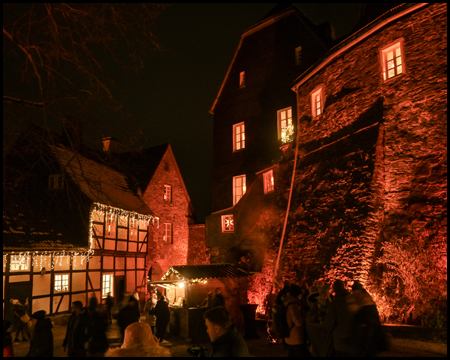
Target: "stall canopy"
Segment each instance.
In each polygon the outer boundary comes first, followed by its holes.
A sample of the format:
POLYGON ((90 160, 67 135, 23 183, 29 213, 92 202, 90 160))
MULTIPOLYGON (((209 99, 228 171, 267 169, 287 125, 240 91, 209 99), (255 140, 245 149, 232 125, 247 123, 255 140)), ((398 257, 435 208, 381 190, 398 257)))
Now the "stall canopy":
POLYGON ((215 264, 213 265, 179 265, 170 267, 166 274, 162 277, 160 281, 156 281, 148 282, 149 285, 175 286, 183 282, 190 285, 200 282, 205 282, 209 279, 218 278, 227 278, 248 276, 250 274, 244 270, 229 264, 215 264))

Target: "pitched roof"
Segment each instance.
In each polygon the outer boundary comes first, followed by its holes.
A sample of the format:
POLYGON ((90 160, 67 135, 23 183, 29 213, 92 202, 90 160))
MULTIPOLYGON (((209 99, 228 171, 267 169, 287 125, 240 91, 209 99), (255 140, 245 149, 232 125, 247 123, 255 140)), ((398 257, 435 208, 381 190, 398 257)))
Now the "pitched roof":
POLYGON ((236 277, 246 276, 249 275, 247 272, 239 268, 229 264, 217 264, 213 265, 182 265, 172 266, 169 270, 169 276, 171 272, 178 273, 186 280, 205 279, 215 278, 236 277))
POLYGON ((71 178, 80 188, 85 195, 92 201, 119 208, 129 211, 133 211, 147 215, 154 215, 142 199, 131 190, 127 180, 126 175, 105 165, 101 164, 76 153, 62 146, 49 146, 71 178))

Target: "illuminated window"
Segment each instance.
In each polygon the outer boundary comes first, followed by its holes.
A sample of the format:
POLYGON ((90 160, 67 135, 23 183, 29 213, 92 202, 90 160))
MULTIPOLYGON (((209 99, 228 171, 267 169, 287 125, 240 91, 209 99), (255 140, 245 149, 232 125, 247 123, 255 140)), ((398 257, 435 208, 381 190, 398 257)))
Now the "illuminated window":
POLYGON ((116 238, 116 215, 111 213, 107 213, 106 216, 106 226, 105 230, 106 232, 106 236, 110 238, 116 238))
POLYGON ((245 127, 244 122, 242 122, 237 124, 233 125, 233 151, 237 151, 245 148, 245 127))
POLYGON ((268 193, 274 190, 274 181, 273 170, 269 170, 263 174, 264 189, 264 193, 268 193))
POLYGON ((222 232, 234 232, 234 222, 233 215, 223 215, 222 218, 222 232))
POLYGON ((402 38, 394 43, 385 48, 381 50, 381 56, 382 66, 383 80, 387 80, 399 75, 404 72, 404 66, 402 46, 403 44, 402 38))
POLYGON ((168 244, 172 244, 173 242, 173 238, 172 223, 164 223, 164 230, 163 241, 168 244))
POLYGON ((295 53, 295 65, 297 66, 301 64, 301 54, 302 56, 301 52, 302 48, 301 46, 297 47, 296 46, 295 53))
POLYGON ((172 195, 171 186, 169 185, 164 185, 164 200, 168 202, 171 202, 172 200, 172 195))
POLYGON ((132 240, 137 240, 138 226, 138 220, 130 217, 129 220, 129 239, 132 240))
POLYGON ((48 184, 49 189, 62 189, 64 185, 64 179, 62 174, 55 174, 53 175, 49 175, 49 179, 48 184))
POLYGON ((102 284, 102 298, 106 298, 108 295, 108 293, 111 293, 111 296, 113 296, 113 274, 105 274, 103 275, 102 284))
POLYGON ((324 103, 324 86, 320 86, 314 90, 311 95, 311 97, 312 117, 315 118, 319 116, 323 113, 324 103))
POLYGON ((293 141, 293 136, 294 132, 292 114, 292 108, 290 107, 278 111, 277 113, 278 133, 278 137, 283 143, 287 143, 293 141))
POLYGON ((241 88, 245 87, 245 71, 241 71, 243 72, 240 72, 239 85, 240 89, 241 88))
POLYGON ((25 255, 11 255, 10 258, 10 271, 28 271, 29 269, 29 256, 25 255))
POLYGON ((69 291, 69 275, 67 274, 62 274, 58 275, 55 275, 54 290, 56 292, 65 292, 69 291))
POLYGON ((233 177, 233 205, 236 205, 242 197, 246 192, 246 175, 240 175, 242 176, 237 176, 233 177))

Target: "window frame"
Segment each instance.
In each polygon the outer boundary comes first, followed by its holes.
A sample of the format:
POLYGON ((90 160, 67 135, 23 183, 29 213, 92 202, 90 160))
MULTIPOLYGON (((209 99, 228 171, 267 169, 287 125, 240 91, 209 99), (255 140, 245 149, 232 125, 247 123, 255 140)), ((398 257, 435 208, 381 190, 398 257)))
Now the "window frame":
POLYGON ((275 190, 274 183, 274 176, 273 169, 272 169, 263 173, 263 178, 264 194, 267 194, 272 192, 275 190), (268 181, 268 176, 271 175, 270 180, 271 178, 270 185, 268 181))
POLYGON ((242 175, 234 176, 233 179, 233 206, 236 205, 245 194, 246 192, 246 175, 244 174, 242 175), (239 187, 242 188, 242 193, 241 195, 237 194, 237 190, 236 183, 238 179, 244 180, 243 181, 242 186, 239 187), (236 198, 240 195, 239 199, 236 198))
POLYGON ((239 75, 239 88, 244 88, 245 86, 245 71, 241 71, 239 75))
POLYGON ((319 117, 324 113, 325 97, 325 86, 322 84, 313 89, 310 94, 311 94, 311 111, 312 119, 318 118, 319 117), (317 95, 318 95, 322 96, 321 97, 320 103, 321 102, 320 112, 321 113, 317 114, 318 107, 317 109, 317 103, 316 99, 317 95))
POLYGON ((16 254, 11 254, 10 256, 9 271, 12 272, 26 272, 30 271, 30 255, 26 255, 24 256, 16 254), (18 265, 20 269, 12 269, 13 264, 14 264, 14 266, 18 265), (22 256, 26 260, 23 262, 19 261, 22 256), (16 259, 18 260, 18 264, 16 263, 16 259), (15 258, 13 262, 13 257, 15 258), (23 266, 26 265, 26 268, 23 266))
POLYGON ((390 81, 401 76, 406 73, 406 69, 404 49, 404 38, 399 38, 385 46, 381 47, 379 51, 381 70, 381 77, 383 83, 390 81), (391 49, 394 54, 394 61, 395 65, 393 69, 395 73, 392 77, 388 77, 388 73, 390 69, 388 69, 387 60, 387 55, 390 51, 391 49), (395 49, 400 49, 400 54, 401 64, 397 64, 395 53, 395 49), (397 73, 399 65, 401 68, 401 73, 397 73))
POLYGON ((222 215, 221 217, 222 233, 234 233, 234 225, 235 227, 234 220, 234 215, 232 214, 228 214, 226 215, 222 215), (229 229, 226 229, 226 224, 227 218, 233 222, 229 225, 229 229))
POLYGON ((164 184, 164 201, 170 203, 172 203, 172 186, 167 184, 164 184), (169 189, 169 198, 168 200, 166 195, 167 193, 167 189, 169 189))
POLYGON ((278 140, 280 140, 284 143, 288 143, 293 141, 294 127, 294 123, 292 107, 287 107, 277 111, 277 124, 278 136, 278 140), (286 111, 286 120, 287 124, 285 128, 289 127, 289 119, 291 120, 292 132, 290 142, 288 139, 283 139, 283 128, 281 123, 282 121, 282 113, 286 111), (288 112, 290 110, 291 115, 290 119, 288 116, 288 112))
POLYGON ((295 66, 297 66, 301 65, 302 59, 302 46, 297 46, 295 49, 295 66))
POLYGON ((58 293, 56 294, 70 292, 70 273, 57 273, 59 274, 54 274, 54 282, 53 287, 54 293, 58 293), (64 277, 67 277, 67 290, 62 290, 58 291, 56 287, 57 279, 57 277, 61 277, 60 281, 61 283, 61 288, 63 288, 64 284, 64 277))
POLYGON ((245 133, 245 122, 239 122, 241 123, 234 124, 233 127, 233 152, 235 152, 240 151, 245 149, 245 144, 246 140, 245 133), (239 143, 236 138, 238 134, 240 137, 239 143), (239 127, 239 134, 235 133, 239 127), (237 146, 238 142, 240 147, 241 148, 237 149, 237 146), (243 135, 243 140, 242 137, 242 133, 243 135))
POLYGON ((106 299, 109 292, 110 292, 112 297, 114 297, 114 273, 103 273, 102 276, 102 299, 106 299), (110 276, 110 280, 109 283, 110 283, 108 291, 105 292, 105 285, 104 287, 105 281, 105 276, 110 276))
POLYGON ((166 244, 173 244, 173 224, 169 222, 165 222, 167 223, 164 223, 164 229, 163 242, 166 244), (169 239, 167 239, 167 230, 169 227, 169 239))

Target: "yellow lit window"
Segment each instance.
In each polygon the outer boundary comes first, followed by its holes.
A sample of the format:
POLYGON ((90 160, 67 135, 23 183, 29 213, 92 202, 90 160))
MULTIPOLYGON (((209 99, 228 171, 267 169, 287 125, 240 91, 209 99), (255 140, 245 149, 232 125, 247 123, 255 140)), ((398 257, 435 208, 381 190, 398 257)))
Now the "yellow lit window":
POLYGON ((274 181, 273 170, 269 170, 263 174, 264 189, 264 193, 268 193, 274 190, 274 181))
POLYGON ((29 256, 27 255, 11 255, 10 258, 10 271, 28 271, 29 269, 29 256))
POLYGON ((387 80, 397 76, 404 72, 404 66, 402 46, 402 41, 398 39, 398 41, 381 50, 382 69, 383 75, 383 80, 387 80))
POLYGON ((284 143, 293 142, 293 136, 294 132, 292 114, 292 108, 290 107, 277 111, 278 127, 278 138, 284 143))
POLYGON ((59 275, 55 275, 55 277, 54 288, 55 292, 65 292, 69 291, 69 275, 67 274, 61 274, 59 275))
POLYGON ((103 299, 107 297, 109 292, 110 294, 111 292, 111 296, 113 296, 113 274, 105 274, 103 275, 102 284, 102 297, 103 299))
POLYGON ((237 176, 233 177, 233 205, 236 205, 242 197, 246 192, 246 175, 240 175, 242 176, 237 176))
POLYGON ((245 148, 245 127, 244 122, 242 122, 237 124, 233 125, 233 151, 237 151, 245 148))

